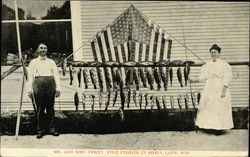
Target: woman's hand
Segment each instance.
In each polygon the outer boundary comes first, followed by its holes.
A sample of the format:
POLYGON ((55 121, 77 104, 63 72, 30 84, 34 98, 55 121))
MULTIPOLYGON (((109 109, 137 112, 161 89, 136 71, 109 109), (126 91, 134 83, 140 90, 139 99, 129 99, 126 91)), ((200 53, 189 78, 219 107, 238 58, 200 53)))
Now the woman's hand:
POLYGON ((198 79, 194 79, 188 78, 188 82, 191 83, 198 83, 200 81, 198 79))
POLYGON ((221 97, 221 98, 225 98, 227 89, 229 87, 225 86, 224 86, 222 90, 221 97))

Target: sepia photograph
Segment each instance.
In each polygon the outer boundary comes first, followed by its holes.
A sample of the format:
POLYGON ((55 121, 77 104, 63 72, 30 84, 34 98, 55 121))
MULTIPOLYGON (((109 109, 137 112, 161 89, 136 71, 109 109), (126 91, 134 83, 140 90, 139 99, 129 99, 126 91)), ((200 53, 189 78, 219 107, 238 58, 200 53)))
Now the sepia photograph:
POLYGON ((78 0, 2 0, 1 13, 1 108, 0 157, 48 157, 53 156, 106 157, 159 157, 172 156, 201 157, 214 156, 247 157, 249 153, 249 29, 250 2, 246 1, 163 1, 119 0, 115 1, 109 0, 104 1, 78 0))

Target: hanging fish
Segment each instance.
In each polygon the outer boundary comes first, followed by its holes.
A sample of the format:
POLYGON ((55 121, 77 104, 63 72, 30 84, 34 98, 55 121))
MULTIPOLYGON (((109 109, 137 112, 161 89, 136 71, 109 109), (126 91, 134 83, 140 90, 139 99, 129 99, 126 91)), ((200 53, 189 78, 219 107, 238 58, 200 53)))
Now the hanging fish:
POLYGON ((116 72, 117 85, 121 86, 120 87, 120 89, 123 88, 123 82, 120 71, 117 69, 116 72))
POLYGON ((73 68, 71 64, 69 67, 70 81, 70 85, 74 84, 73 83, 73 68))
POLYGON ((174 99, 172 95, 170 98, 170 104, 172 109, 174 109, 174 99))
POLYGON ((126 81, 125 85, 132 85, 133 83, 133 68, 129 68, 126 72, 126 81))
POLYGON ((117 89, 115 87, 114 91, 113 95, 114 93, 113 104, 113 108, 115 104, 117 99, 118 93, 117 89))
POLYGON ((188 96, 186 96, 185 98, 184 96, 185 108, 187 112, 188 110, 188 96))
POLYGON ((124 109, 125 101, 125 95, 123 89, 124 88, 120 88, 120 92, 121 102, 121 109, 123 110, 124 109))
POLYGON ((148 68, 146 70, 147 79, 150 86, 150 89, 153 90, 153 84, 154 80, 152 75, 151 70, 152 69, 148 68))
POLYGON ((130 102, 131 91, 129 87, 127 93, 127 108, 129 108, 130 102))
POLYGON ((143 82, 143 87, 147 87, 145 74, 142 68, 140 68, 139 71, 140 76, 141 80, 142 84, 143 82))
POLYGON ((95 95, 90 95, 90 98, 92 101, 91 109, 93 113, 94 110, 94 104, 95 100, 94 102, 95 95))
POLYGON ((83 110, 85 110, 86 102, 85 103, 86 96, 83 92, 82 94, 82 100, 83 110))
POLYGON ((136 107, 137 107, 137 94, 135 89, 133 92, 133 100, 136 107))
POLYGON ((183 74, 184 72, 185 85, 186 86, 187 86, 188 78, 188 74, 189 76, 188 72, 187 67, 184 67, 184 71, 183 74))
POLYGON ((142 102, 143 96, 141 92, 139 95, 140 100, 139 98, 139 107, 141 111, 142 108, 142 102))
POLYGON ((145 110, 148 105, 148 94, 146 94, 144 95, 145 99, 145 110))
POLYGON ((99 95, 99 107, 101 110, 103 96, 103 94, 100 90, 99 95))
POLYGON ((101 69, 98 67, 97 70, 97 74, 98 80, 100 91, 103 91, 103 86, 102 73, 101 69))
POLYGON ((105 76, 107 88, 108 89, 112 88, 112 85, 111 82, 112 84, 111 80, 111 76, 108 70, 107 71, 107 67, 104 71, 105 71, 105 76))
POLYGON ((68 60, 64 59, 61 65, 62 65, 63 76, 67 75, 66 74, 67 61, 68 60))
POLYGON ((107 99, 105 105, 105 110, 106 112, 110 103, 110 99, 111 93, 108 89, 107 94, 107 99))
POLYGON ((81 86, 81 77, 82 69, 80 67, 78 73, 77 71, 77 75, 79 86, 80 88, 81 86))
POLYGON ((193 93, 191 91, 191 94, 190 94, 193 107, 194 110, 196 107, 195 105, 193 93))
POLYGON ((171 87, 172 85, 173 74, 173 70, 170 66, 169 71, 170 81, 171 87))
POLYGON ((163 107, 165 111, 167 109, 166 104, 167 103, 164 97, 162 97, 163 107))
POLYGON ((157 68, 154 68, 154 76, 155 82, 156 82, 158 86, 158 90, 160 90, 161 86, 161 77, 159 73, 157 68))
POLYGON ((76 111, 78 111, 79 101, 78 92, 75 92, 74 97, 74 102, 76 109, 76 111))
POLYGON ((181 101, 181 97, 180 97, 178 98, 177 99, 178 105, 180 112, 182 112, 181 101))
POLYGON ((115 71, 114 67, 111 67, 111 72, 113 83, 113 87, 116 88, 117 82, 116 74, 115 71))
POLYGON ((137 71, 139 70, 135 69, 133 71, 133 78, 135 82, 136 86, 136 89, 139 90, 140 80, 139 82, 138 72, 137 71))
POLYGON ((164 89, 167 90, 168 81, 167 72, 166 74, 163 70, 163 68, 159 69, 161 70, 160 73, 162 81, 164 85, 164 89))
POLYGON ((155 97, 153 95, 150 97, 151 101, 151 109, 153 109, 155 102, 155 97))
POLYGON ((200 102, 201 94, 199 93, 198 92, 197 97, 198 105, 200 102))
POLYGON ((97 83, 96 76, 94 69, 91 69, 90 71, 90 75, 93 86, 94 84, 94 89, 97 89, 96 84, 97 83))
POLYGON ((158 97, 156 97, 156 102, 157 108, 160 112, 161 109, 160 102, 158 97))
POLYGON ((182 75, 180 67, 177 69, 177 77, 181 87, 183 87, 182 79, 182 75))
POLYGON ((86 69, 85 69, 82 71, 83 75, 83 80, 85 85, 85 89, 88 89, 88 81, 89 81, 87 73, 88 73, 86 69))

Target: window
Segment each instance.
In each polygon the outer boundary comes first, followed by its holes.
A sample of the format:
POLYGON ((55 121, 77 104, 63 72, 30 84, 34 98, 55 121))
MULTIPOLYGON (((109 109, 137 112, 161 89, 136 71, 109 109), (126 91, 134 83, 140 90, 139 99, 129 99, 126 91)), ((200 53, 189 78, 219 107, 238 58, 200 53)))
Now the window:
POLYGON ((2 0, 2 27, 1 34, 2 32, 1 45, 1 65, 12 64, 18 61, 18 46, 20 46, 22 55, 23 56, 28 59, 28 61, 36 56, 35 50, 35 46, 40 42, 45 42, 48 47, 48 56, 54 59, 56 62, 61 60, 61 58, 66 56, 73 52, 72 41, 71 14, 70 5, 70 1, 48 1, 44 0, 40 1, 20 0, 15 1, 13 0, 2 0), (17 10, 18 19, 15 18, 15 4, 18 11, 17 10), (20 45, 18 45, 18 36, 18 32, 20 35, 20 45), (18 23, 19 27, 16 27, 18 23))

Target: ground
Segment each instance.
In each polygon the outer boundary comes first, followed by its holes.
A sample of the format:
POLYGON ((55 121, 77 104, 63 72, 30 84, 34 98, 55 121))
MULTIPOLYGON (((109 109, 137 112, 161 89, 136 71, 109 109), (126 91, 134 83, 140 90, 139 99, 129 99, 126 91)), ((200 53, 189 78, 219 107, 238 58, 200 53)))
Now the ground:
POLYGON ((50 149, 73 149, 90 150, 88 149, 101 150, 109 149, 116 150, 178 150, 205 151, 248 151, 248 130, 244 129, 239 130, 231 130, 225 134, 219 136, 211 134, 206 133, 199 130, 198 132, 192 131, 181 132, 175 131, 153 132, 140 132, 132 133, 110 134, 61 134, 58 138, 51 135, 45 135, 42 139, 38 139, 34 136, 18 136, 18 141, 16 141, 14 136, 1 136, 1 148, 36 148, 41 149, 45 148, 50 149))

